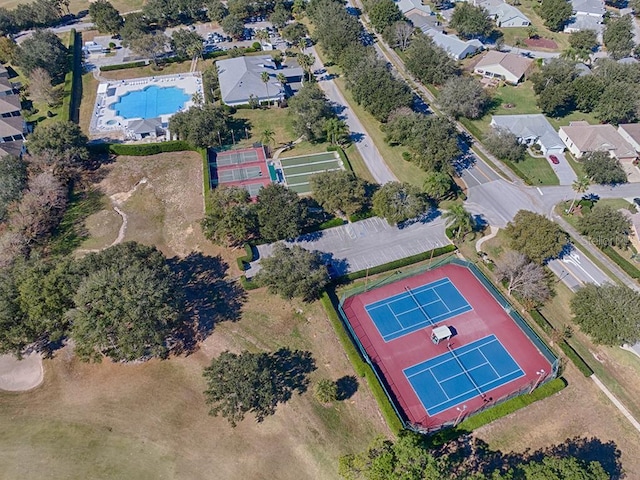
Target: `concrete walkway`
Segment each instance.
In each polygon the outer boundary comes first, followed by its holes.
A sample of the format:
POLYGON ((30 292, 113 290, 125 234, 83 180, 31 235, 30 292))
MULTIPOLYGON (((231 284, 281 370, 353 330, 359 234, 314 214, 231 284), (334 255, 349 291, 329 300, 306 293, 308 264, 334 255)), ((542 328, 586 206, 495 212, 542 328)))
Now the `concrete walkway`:
POLYGON ((627 419, 633 426, 637 430, 640 432, 640 424, 623 405, 594 374, 590 376, 594 382, 605 394, 618 409, 627 419))

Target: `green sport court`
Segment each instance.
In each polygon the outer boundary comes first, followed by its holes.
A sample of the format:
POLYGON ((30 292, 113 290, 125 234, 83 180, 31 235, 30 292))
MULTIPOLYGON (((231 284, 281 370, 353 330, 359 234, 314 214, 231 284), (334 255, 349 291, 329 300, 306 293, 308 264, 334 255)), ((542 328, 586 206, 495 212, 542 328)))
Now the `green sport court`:
POLYGON ((309 180, 311 176, 318 173, 343 169, 344 166, 337 152, 324 152, 320 153, 293 157, 281 158, 279 159, 286 184, 288 188, 300 194, 308 194, 311 190, 309 180))

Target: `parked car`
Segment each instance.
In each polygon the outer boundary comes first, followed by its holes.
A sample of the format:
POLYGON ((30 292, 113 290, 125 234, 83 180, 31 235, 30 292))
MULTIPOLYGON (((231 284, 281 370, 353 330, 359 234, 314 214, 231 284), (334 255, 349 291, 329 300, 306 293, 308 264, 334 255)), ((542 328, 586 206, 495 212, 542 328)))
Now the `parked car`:
POLYGON ((636 205, 636 206, 640 208, 640 198, 634 198, 633 201, 636 205))
POLYGON ((558 164, 560 163, 558 157, 554 155, 550 155, 549 158, 552 163, 557 165, 558 164))

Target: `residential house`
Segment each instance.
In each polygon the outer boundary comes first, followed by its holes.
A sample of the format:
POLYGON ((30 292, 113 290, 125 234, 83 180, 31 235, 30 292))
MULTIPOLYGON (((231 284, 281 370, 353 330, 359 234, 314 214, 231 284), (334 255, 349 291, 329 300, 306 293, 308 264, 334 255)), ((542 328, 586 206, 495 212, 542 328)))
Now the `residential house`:
POLYGON ((469 56, 476 54, 484 48, 483 44, 479 40, 475 39, 464 41, 460 39, 456 36, 443 33, 434 29, 428 29, 425 33, 431 37, 434 43, 446 51, 450 56, 456 60, 461 60, 469 56))
POLYGON ((415 28, 420 29, 424 33, 431 29, 436 30, 444 30, 441 23, 437 16, 433 15, 427 16, 417 13, 412 12, 406 15, 405 15, 415 28))
POLYGON ((407 17, 412 14, 416 14, 424 16, 432 16, 433 14, 431 7, 427 4, 423 4, 421 0, 396 0, 396 3, 400 11, 407 17))
POLYGON ((640 152, 640 124, 636 123, 631 124, 620 124, 618 127, 618 132, 622 137, 625 140, 631 145, 633 146, 636 152, 640 152))
POLYGON ((583 121, 576 121, 560 128, 559 133, 560 137, 572 154, 577 158, 581 158, 584 154, 597 151, 606 151, 613 157, 617 158, 622 164, 631 164, 637 157, 636 149, 626 140, 621 135, 613 126, 608 124, 602 125, 591 125, 587 122, 583 121))
POLYGON ((605 11, 605 5, 603 0, 571 0, 574 14, 564 29, 565 34, 583 30, 593 30, 601 37, 603 30, 603 22, 605 11))
POLYGON ((497 26, 500 28, 525 27, 531 25, 531 20, 517 8, 501 0, 486 0, 477 3, 477 5, 484 7, 488 12, 490 17, 495 21, 497 26))
POLYGON ((529 146, 537 144, 544 155, 561 154, 564 150, 565 146, 560 137, 553 127, 542 114, 526 114, 522 115, 499 115, 493 116, 490 125, 495 128, 503 128, 508 130, 516 136, 520 142, 529 146))
POLYGON ((281 100, 292 95, 300 88, 304 73, 303 69, 293 60, 288 60, 286 64, 277 65, 271 56, 245 56, 223 60, 216 62, 222 100, 225 104, 232 106, 248 104, 251 97, 260 102, 281 100), (287 80, 283 86, 277 78, 281 72, 287 80), (262 78, 263 71, 267 73, 269 78, 266 84, 262 78))
POLYGON ((510 53, 505 53, 492 50, 487 52, 474 68, 474 73, 480 75, 491 78, 498 78, 508 83, 515 85, 520 81, 531 68, 534 60, 510 53))

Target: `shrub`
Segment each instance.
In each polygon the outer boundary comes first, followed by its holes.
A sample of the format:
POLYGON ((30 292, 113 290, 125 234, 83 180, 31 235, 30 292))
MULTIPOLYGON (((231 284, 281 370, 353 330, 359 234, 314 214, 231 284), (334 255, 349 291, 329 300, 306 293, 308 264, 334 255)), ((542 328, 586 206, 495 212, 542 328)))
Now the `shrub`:
POLYGON ((565 354, 585 377, 589 377, 595 373, 593 371, 584 360, 566 341, 562 341, 559 345, 561 349, 565 354))
POLYGON ((100 68, 101 73, 102 72, 120 70, 126 69, 137 68, 143 67, 147 65, 146 61, 138 61, 134 62, 102 66, 100 68))
POLYGON ((319 402, 324 403, 330 403, 336 401, 337 397, 338 391, 336 383, 328 379, 320 379, 316 384, 314 390, 315 396, 319 402))
POLYGON ((244 244, 245 255, 237 258, 237 263, 240 270, 244 271, 248 269, 251 262, 254 261, 253 248, 248 242, 244 244))
POLYGON ((343 163, 345 170, 349 171, 349 172, 353 173, 353 169, 348 158, 346 154, 342 148, 338 146, 331 146, 327 147, 327 152, 333 151, 337 151, 343 163))
POLYGON ((153 155, 161 153, 183 151, 190 150, 195 151, 196 149, 186 141, 168 141, 164 142, 145 144, 111 144, 107 143, 93 144, 88 145, 89 151, 93 153, 112 153, 117 155, 138 156, 142 156, 153 155))

